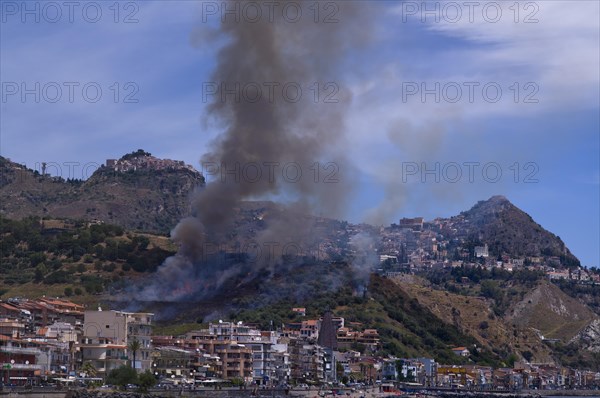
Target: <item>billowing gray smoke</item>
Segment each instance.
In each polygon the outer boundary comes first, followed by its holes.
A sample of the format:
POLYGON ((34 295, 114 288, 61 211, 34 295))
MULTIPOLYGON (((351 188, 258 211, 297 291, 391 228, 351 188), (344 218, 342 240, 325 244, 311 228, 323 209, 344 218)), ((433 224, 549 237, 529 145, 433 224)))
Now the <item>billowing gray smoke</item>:
MULTIPOLYGON (((352 169, 344 156, 344 116, 351 99, 342 79, 352 65, 345 55, 348 50, 364 43, 368 32, 365 3, 360 7, 351 2, 320 3, 294 2, 294 9, 300 8, 301 18, 282 12, 285 2, 279 2, 271 15, 265 13, 257 20, 227 14, 220 25, 219 36, 225 38, 225 43, 218 53, 216 66, 210 81, 204 85, 209 100, 207 118, 223 131, 211 145, 211 151, 202 157, 203 169, 210 174, 208 184, 193 197, 193 216, 182 220, 172 232, 172 238, 181 245, 177 255, 168 259, 159 269, 157 278, 137 296, 142 300, 177 300, 210 296, 226 279, 234 275, 250 277, 257 272, 275 267, 287 243, 305 243, 313 230, 312 221, 306 214, 320 214, 330 217, 341 217, 351 183, 352 169), (244 200, 274 198, 285 202, 288 209, 277 216, 265 219, 266 227, 254 236, 255 242, 262 250, 262 256, 249 267, 232 264, 211 256, 236 237, 232 234, 235 211, 244 200), (266 251, 274 255, 275 259, 266 256, 266 251)), ((230 10, 243 7, 244 3, 235 1, 222 6, 230 10)))
POLYGON ((367 286, 369 278, 374 266, 379 264, 375 249, 377 243, 375 238, 366 232, 362 232, 355 235, 350 239, 350 243, 353 253, 353 257, 351 263, 351 268, 353 272, 353 279, 356 284, 357 292, 362 293, 367 286))

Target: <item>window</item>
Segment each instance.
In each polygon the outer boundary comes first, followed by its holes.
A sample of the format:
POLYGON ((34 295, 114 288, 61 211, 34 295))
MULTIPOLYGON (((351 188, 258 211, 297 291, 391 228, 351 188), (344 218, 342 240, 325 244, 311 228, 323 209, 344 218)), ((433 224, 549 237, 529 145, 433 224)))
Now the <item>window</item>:
POLYGON ((107 324, 106 327, 106 329, 109 329, 110 327, 111 326, 107 324))

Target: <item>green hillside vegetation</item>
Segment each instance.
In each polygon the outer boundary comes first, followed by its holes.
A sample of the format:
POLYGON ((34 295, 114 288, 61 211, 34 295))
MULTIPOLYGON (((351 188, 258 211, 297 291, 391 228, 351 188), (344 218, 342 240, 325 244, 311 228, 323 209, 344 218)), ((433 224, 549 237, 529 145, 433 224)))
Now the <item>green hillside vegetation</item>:
MULTIPOLYGON (((564 280, 560 279, 554 283, 566 294, 583 302, 598 315, 600 315, 600 290, 596 284, 582 284, 572 280, 564 280)), ((591 268, 589 271, 596 274, 600 273, 600 270, 596 268, 591 268)))
POLYGON ((166 258, 175 253, 174 248, 168 243, 166 238, 146 234, 126 233, 122 227, 106 224, 90 224, 83 221, 45 220, 38 217, 31 217, 16 221, 0 216, 0 292, 2 296, 21 295, 30 295, 39 296, 41 292, 54 295, 76 296, 89 295, 101 293, 112 284, 120 281, 122 277, 147 272, 153 272, 166 258))
POLYGON ((600 369, 600 352, 593 352, 581 349, 580 345, 574 342, 564 344, 560 342, 553 344, 548 344, 553 351, 555 355, 563 366, 567 366, 575 368, 596 370, 600 369))

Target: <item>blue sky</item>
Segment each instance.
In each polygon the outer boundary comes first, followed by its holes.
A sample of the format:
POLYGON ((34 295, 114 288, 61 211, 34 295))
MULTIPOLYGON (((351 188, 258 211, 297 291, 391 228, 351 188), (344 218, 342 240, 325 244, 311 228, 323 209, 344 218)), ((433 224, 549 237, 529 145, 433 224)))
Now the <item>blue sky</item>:
MULTIPOLYGON (((447 217, 471 207, 475 202, 495 194, 505 195, 544 227, 560 236, 586 266, 600 266, 600 192, 599 5, 598 1, 539 1, 518 3, 519 17, 516 22, 514 2, 499 2, 503 15, 496 20, 491 2, 481 2, 470 21, 465 3, 456 1, 462 12, 460 19, 442 3, 430 2, 428 10, 439 6, 439 22, 424 14, 421 2, 377 2, 374 21, 369 44, 350 53, 336 82, 352 92, 344 145, 358 172, 340 177, 356 180, 358 187, 348 201, 348 220, 388 224, 403 216, 447 217), (447 90, 437 103, 432 96, 407 95, 409 88, 434 88, 436 83, 447 90), (407 167, 437 167, 441 178, 437 183, 432 175, 407 174, 407 167), (503 89, 499 101, 492 104, 480 89, 486 85, 503 89), (465 163, 477 161, 473 183, 467 179, 465 163), (488 173, 500 167, 503 176, 496 181, 481 171, 486 164, 488 173), (458 85, 464 94, 458 102, 449 101, 458 85), (466 84, 476 83, 473 100, 469 102, 466 84), (462 176, 455 181, 452 167, 461 166, 462 176), (525 103, 526 95, 537 102, 525 103), (519 101, 513 98, 518 87, 519 101)), ((113 2, 79 3, 70 22, 67 9, 62 5, 60 18, 45 2, 2 2, 0 69, 2 85, 0 154, 33 168, 43 161, 64 165, 61 174, 68 178, 67 162, 79 162, 74 175, 80 178, 85 164, 93 166, 141 147, 159 157, 180 159, 199 168, 199 160, 220 130, 204 123, 203 82, 209 81, 221 40, 208 32, 219 20, 212 16, 204 20, 203 3, 195 1, 120 2, 117 16, 113 2), (36 102, 33 93, 21 98, 22 83, 32 89, 40 82, 40 102, 36 102), (53 104, 55 83, 62 88, 62 97, 53 104), (88 101, 98 86, 103 96, 96 102, 88 101), (77 84, 70 102, 66 82, 77 84), (83 96, 82 87, 88 83, 88 98, 83 96), (127 95, 137 102, 123 102, 127 95), (96 19, 96 5, 102 12, 96 19)))

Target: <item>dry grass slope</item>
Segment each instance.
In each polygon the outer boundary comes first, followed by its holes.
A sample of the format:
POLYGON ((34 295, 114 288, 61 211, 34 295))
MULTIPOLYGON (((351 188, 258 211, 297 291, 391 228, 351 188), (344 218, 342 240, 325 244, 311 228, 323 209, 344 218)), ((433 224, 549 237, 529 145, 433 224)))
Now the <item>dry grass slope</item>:
POLYGON ((396 278, 395 282, 410 296, 415 298, 434 314, 446 322, 454 325, 465 334, 472 336, 483 346, 491 350, 520 353, 528 351, 532 353, 534 362, 553 362, 549 348, 543 343, 534 330, 527 326, 516 326, 493 314, 492 307, 489 301, 483 298, 475 297, 469 297, 433 289, 418 283, 407 283, 406 279, 400 280, 396 278))
POLYGON ((535 289, 525 296, 523 300, 514 307, 508 317, 513 322, 518 325, 538 329, 545 338, 558 339, 567 342, 577 335, 580 331, 597 318, 589 308, 575 299, 565 294, 556 286, 548 282, 544 281, 535 289))

